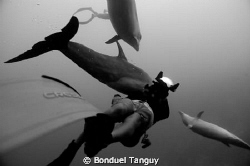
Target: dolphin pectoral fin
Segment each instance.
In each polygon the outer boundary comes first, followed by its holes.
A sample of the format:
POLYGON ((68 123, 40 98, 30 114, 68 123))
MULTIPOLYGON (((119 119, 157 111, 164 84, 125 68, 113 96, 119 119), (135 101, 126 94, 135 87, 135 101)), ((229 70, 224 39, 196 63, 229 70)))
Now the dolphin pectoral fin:
POLYGON ((200 119, 202 115, 204 112, 205 111, 202 111, 198 113, 197 118, 198 119, 200 119))
POLYGON ((117 35, 105 42, 106 44, 110 44, 115 42, 121 39, 121 37, 117 35))
POLYGON ((193 127, 194 126, 190 124, 187 126, 189 129, 193 127))
POLYGON ((223 142, 222 140, 222 143, 229 147, 231 146, 226 142, 223 142))
POLYGON ((118 48, 119 51, 118 58, 122 59, 127 61, 127 59, 125 55, 121 46, 118 41, 116 41, 118 48))

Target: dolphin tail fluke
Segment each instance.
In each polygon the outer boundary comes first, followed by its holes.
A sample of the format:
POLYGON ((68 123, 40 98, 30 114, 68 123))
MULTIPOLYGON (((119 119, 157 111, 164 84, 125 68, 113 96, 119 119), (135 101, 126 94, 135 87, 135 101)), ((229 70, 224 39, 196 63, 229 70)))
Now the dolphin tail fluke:
POLYGON ((33 45, 32 49, 25 52, 16 57, 5 62, 6 63, 12 63, 28 59, 33 58, 40 55, 53 50, 59 50, 67 47, 67 45, 70 39, 72 39, 77 32, 78 31, 79 23, 78 19, 74 16, 70 19, 70 20, 68 24, 60 31, 62 32, 55 33, 49 36, 45 37, 45 41, 41 41, 33 45))

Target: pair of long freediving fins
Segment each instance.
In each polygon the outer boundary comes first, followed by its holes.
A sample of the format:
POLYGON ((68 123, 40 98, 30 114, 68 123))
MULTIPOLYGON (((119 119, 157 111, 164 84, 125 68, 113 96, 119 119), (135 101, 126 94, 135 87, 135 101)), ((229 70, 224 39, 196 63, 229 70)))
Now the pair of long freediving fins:
POLYGON ((58 148, 53 140, 54 137, 59 137, 61 142, 67 142, 66 135, 73 131, 69 131, 69 126, 72 126, 72 128, 79 127, 79 123, 81 130, 84 125, 84 119, 87 117, 93 116, 101 112, 100 110, 84 99, 78 91, 68 84, 58 79, 44 75, 42 78, 32 78, 27 79, 23 78, 13 78, 0 82, 0 161, 0 165, 3 166, 28 165, 33 165, 34 159, 35 158, 37 162, 37 166, 48 164, 52 159, 48 158, 44 158, 45 151, 42 151, 41 145, 44 145, 49 150, 52 157, 58 155, 58 148), (19 155, 22 154, 26 154, 32 153, 32 158, 28 155, 19 155))

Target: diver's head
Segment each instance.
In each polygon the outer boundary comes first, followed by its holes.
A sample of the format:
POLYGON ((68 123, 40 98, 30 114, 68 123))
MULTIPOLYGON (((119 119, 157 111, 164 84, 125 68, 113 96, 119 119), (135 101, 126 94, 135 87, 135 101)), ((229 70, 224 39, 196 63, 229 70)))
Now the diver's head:
POLYGON ((157 81, 153 81, 153 83, 150 87, 148 84, 144 87, 144 92, 145 92, 147 96, 154 97, 155 99, 155 97, 159 98, 164 99, 169 95, 169 90, 173 92, 178 88, 179 84, 180 83, 174 84, 172 80, 167 77, 163 77, 163 72, 161 71, 157 76, 155 79, 157 81))

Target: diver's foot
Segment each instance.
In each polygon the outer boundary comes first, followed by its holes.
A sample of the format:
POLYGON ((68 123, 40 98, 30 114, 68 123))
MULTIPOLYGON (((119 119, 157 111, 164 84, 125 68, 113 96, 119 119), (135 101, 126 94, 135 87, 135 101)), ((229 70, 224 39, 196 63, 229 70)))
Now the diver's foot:
POLYGON ((102 113, 99 113, 95 116, 94 116, 86 118, 85 119, 84 133, 85 141, 87 142, 91 141, 93 137, 97 137, 95 136, 99 135, 107 133, 111 133, 112 132, 114 128, 115 122, 111 117, 107 115, 102 113))
POLYGON ((111 143, 112 139, 112 135, 111 134, 107 134, 105 135, 99 135, 99 137, 93 138, 92 141, 86 142, 85 144, 84 151, 87 156, 91 158, 97 155, 101 150, 105 148, 111 143))
POLYGON ((90 157, 94 157, 98 152, 104 148, 106 148, 112 141, 112 136, 111 134, 114 128, 114 124, 115 124, 112 118, 105 114, 103 114, 99 113, 101 114, 97 114, 97 116, 91 117, 85 119, 85 126, 84 133, 86 134, 85 137, 85 146, 84 150, 87 156, 90 157))
POLYGON ((90 139, 91 136, 94 135, 97 127, 96 124, 97 124, 97 120, 96 116, 92 116, 92 117, 85 118, 85 122, 83 134, 84 142, 85 142, 90 139))

